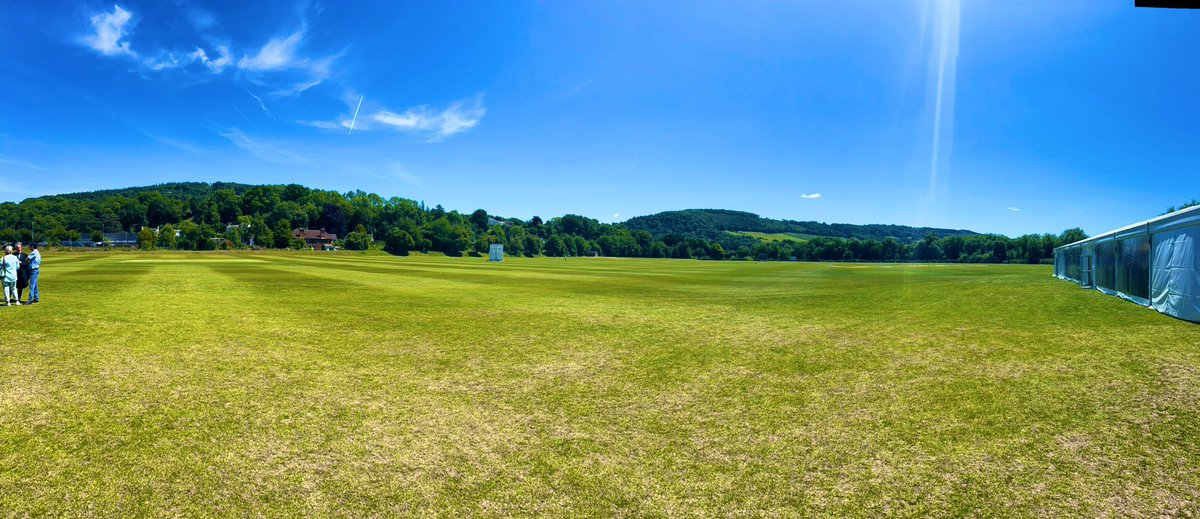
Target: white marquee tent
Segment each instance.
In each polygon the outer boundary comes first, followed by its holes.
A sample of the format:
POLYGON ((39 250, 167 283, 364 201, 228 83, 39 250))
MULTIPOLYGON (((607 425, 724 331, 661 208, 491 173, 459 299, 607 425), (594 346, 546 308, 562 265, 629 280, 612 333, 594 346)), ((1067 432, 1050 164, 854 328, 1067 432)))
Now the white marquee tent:
POLYGON ((1054 276, 1152 308, 1162 313, 1193 322, 1200 322, 1200 205, 1165 215, 1057 248, 1054 252, 1054 276))

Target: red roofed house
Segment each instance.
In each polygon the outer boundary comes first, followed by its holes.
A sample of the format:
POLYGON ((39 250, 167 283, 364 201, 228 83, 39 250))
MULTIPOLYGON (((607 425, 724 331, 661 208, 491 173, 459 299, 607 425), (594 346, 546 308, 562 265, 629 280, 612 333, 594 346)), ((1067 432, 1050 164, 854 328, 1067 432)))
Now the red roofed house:
POLYGON ((306 246, 315 250, 332 249, 334 240, 337 240, 337 235, 328 233, 323 230, 295 229, 292 234, 295 238, 304 240, 306 246))

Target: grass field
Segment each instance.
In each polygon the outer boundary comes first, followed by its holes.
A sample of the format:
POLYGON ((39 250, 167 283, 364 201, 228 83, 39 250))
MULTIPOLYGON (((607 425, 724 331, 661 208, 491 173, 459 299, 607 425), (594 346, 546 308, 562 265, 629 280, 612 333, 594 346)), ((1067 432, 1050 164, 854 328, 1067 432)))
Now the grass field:
POLYGON ((1200 327, 1051 278, 1049 266, 811 264, 608 259, 510 259, 495 265, 476 258, 362 256, 355 254, 50 254, 45 259, 41 306, 0 309, 10 338, 0 348, 0 509, 6 515, 294 516, 298 515, 793 516, 1195 516, 1200 508, 1200 327))
POLYGON ((815 238, 818 236, 796 233, 769 233, 746 231, 725 231, 730 234, 755 238, 765 241, 772 242, 776 241, 803 242, 809 239, 815 238))

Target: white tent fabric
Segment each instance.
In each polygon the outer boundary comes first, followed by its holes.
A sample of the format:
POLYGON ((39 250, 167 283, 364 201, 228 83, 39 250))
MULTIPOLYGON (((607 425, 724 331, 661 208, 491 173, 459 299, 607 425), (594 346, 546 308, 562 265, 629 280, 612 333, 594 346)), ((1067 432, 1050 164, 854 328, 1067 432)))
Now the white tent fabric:
POLYGON ((1200 205, 1158 217, 1055 249, 1055 276, 1152 308, 1162 313, 1200 324, 1200 205), (1113 251, 1105 247, 1115 240, 1116 272, 1110 272, 1113 251), (1089 268, 1094 270, 1093 275, 1088 275, 1089 268))
POLYGON ((1200 226, 1193 226, 1164 231, 1153 236, 1153 247, 1151 257, 1151 305, 1160 312, 1186 320, 1200 322, 1200 226))

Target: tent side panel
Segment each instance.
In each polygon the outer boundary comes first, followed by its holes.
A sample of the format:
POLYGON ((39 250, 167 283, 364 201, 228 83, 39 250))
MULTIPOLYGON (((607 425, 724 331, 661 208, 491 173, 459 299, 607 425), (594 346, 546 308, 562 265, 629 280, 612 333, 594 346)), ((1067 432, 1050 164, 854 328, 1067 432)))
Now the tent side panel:
POLYGON ((1151 274, 1151 294, 1152 306, 1160 312, 1182 319, 1200 323, 1200 226, 1192 226, 1168 230, 1154 235, 1151 274))
POLYGON ((1079 283, 1080 277, 1080 267, 1079 269, 1081 247, 1074 247, 1067 250, 1066 256, 1065 275, 1066 279, 1079 283))
POLYGON ((1135 236, 1117 241, 1116 264, 1116 292, 1121 296, 1130 300, 1146 306, 1150 306, 1150 237, 1145 235, 1135 236))
POLYGON ((1116 277, 1117 250, 1115 241, 1110 239, 1097 244, 1095 248, 1095 284, 1097 288, 1104 292, 1111 294, 1115 292, 1117 288, 1116 277))

